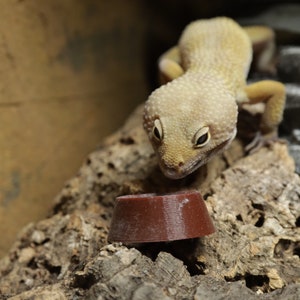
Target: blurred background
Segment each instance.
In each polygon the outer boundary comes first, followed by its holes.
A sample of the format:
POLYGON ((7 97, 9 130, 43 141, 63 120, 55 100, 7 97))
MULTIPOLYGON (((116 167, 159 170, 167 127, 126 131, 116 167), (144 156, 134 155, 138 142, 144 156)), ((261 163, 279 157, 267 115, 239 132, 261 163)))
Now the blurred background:
POLYGON ((74 175, 89 152, 93 151, 100 144, 102 139, 122 125, 129 113, 140 103, 144 102, 150 92, 156 85, 156 59, 166 49, 175 44, 182 29, 190 21, 199 18, 227 15, 248 23, 259 21, 274 26, 279 30, 288 31, 296 36, 299 35, 300 25, 291 23, 291 15, 299 14, 299 8, 295 1, 242 0, 174 1, 113 0, 109 1, 93 0, 0 0, 0 233, 0 257, 4 255, 11 245, 21 227, 28 223, 45 217, 51 208, 53 199, 59 192, 66 181, 74 175), (284 3, 287 10, 282 10, 280 3, 284 3), (278 11, 284 22, 279 23, 278 11))

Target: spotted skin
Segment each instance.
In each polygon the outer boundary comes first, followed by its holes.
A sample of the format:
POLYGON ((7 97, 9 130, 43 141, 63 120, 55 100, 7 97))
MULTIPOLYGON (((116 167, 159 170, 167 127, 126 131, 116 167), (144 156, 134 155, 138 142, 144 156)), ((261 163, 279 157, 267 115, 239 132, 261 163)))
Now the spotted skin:
POLYGON ((204 164, 210 159, 227 148, 235 137, 238 112, 238 105, 249 103, 266 102, 266 107, 261 123, 262 135, 250 148, 255 149, 265 144, 266 140, 274 137, 277 131, 277 127, 281 120, 285 99, 284 85, 275 81, 261 81, 248 86, 246 80, 252 59, 252 40, 248 33, 233 20, 225 17, 206 20, 196 21, 187 26, 180 37, 178 45, 162 56, 159 62, 159 66, 164 84, 151 94, 145 104, 143 125, 158 157, 160 168, 167 177, 174 179, 185 177, 204 164))

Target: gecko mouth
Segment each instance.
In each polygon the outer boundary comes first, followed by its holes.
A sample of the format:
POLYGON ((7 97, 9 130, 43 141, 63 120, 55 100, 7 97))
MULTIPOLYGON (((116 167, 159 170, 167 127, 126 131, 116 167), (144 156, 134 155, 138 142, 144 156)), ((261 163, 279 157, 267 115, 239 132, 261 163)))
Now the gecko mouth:
POLYGON ((181 166, 180 166, 176 168, 169 167, 163 164, 164 167, 161 168, 165 176, 172 179, 179 179, 183 178, 197 170, 200 167, 205 164, 213 157, 226 149, 231 142, 234 138, 235 136, 235 132, 231 137, 218 145, 212 149, 205 153, 205 159, 196 160, 190 161, 181 166))

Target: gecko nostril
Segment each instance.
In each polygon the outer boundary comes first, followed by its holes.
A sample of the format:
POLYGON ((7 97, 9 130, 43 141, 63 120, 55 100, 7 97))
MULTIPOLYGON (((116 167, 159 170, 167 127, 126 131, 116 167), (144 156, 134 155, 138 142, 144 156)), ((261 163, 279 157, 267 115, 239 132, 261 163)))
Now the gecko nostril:
POLYGON ((178 163, 178 167, 182 167, 184 164, 182 161, 178 163))

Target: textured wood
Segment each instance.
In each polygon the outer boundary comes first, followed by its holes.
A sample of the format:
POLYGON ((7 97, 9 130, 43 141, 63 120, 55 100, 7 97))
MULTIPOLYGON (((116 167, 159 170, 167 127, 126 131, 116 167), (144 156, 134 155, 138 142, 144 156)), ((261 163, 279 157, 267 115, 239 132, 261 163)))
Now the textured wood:
POLYGON ((58 197, 52 214, 46 219, 25 227, 9 255, 0 262, 0 294, 4 300, 10 296, 14 299, 29 299, 33 296, 42 298, 61 299, 165 299, 221 299, 225 298, 238 299, 255 299, 262 293, 261 299, 297 299, 300 290, 299 229, 300 203, 300 178, 294 172, 294 163, 288 154, 286 145, 277 143, 268 149, 264 148, 250 156, 245 156, 241 142, 235 141, 224 155, 215 159, 208 165, 186 179, 175 181, 164 178, 157 166, 156 159, 141 125, 141 106, 133 114, 123 128, 108 138, 100 148, 90 155, 76 176, 68 182, 58 197), (196 188, 205 196, 207 206, 217 229, 216 233, 205 238, 175 242, 167 244, 162 243, 141 245, 136 248, 127 248, 118 244, 107 244, 107 234, 115 197, 121 194, 144 192, 163 192, 196 188))

